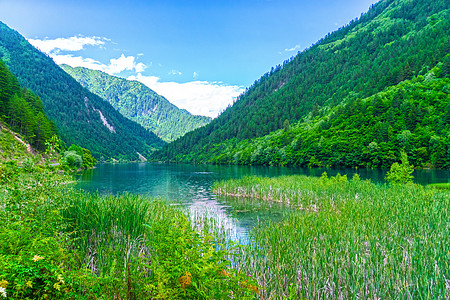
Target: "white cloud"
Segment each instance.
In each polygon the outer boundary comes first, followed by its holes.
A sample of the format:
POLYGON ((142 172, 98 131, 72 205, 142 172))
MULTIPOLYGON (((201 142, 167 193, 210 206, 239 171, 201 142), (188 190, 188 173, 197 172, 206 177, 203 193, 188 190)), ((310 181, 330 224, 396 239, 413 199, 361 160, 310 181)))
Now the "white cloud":
POLYGON ((227 106, 232 104, 234 99, 244 91, 242 87, 231 85, 225 85, 219 82, 194 81, 185 83, 167 82, 160 82, 158 77, 152 76, 146 76, 139 74, 135 76, 128 77, 129 80, 138 80, 169 100, 173 104, 180 108, 186 109, 191 113, 195 115, 201 115, 213 117, 217 117, 219 113, 223 111, 227 106))
POLYGON ((110 63, 107 65, 93 59, 89 58, 84 58, 80 56, 74 56, 71 54, 62 55, 58 54, 49 54, 57 64, 66 64, 72 67, 83 67, 95 70, 99 70, 105 72, 109 74, 114 75, 118 74, 126 70, 135 70, 137 73, 142 72, 146 69, 146 65, 142 63, 136 63, 134 56, 125 56, 123 53, 118 59, 110 59, 110 63))
POLYGON ((290 52, 297 51, 301 50, 301 46, 299 45, 295 45, 295 46, 291 48, 287 48, 283 51, 290 52))
POLYGON ((60 65, 62 64, 66 64, 72 67, 83 67, 91 69, 96 70, 104 71, 106 66, 103 64, 93 59, 89 58, 85 58, 78 56, 74 56, 70 54, 66 55, 51 55, 56 64, 60 65))
POLYGON ((135 71, 138 73, 140 73, 144 71, 147 67, 145 64, 141 63, 137 63, 134 67, 135 71))
POLYGON ((130 70, 130 71, 134 69, 137 72, 142 72, 145 70, 146 66, 142 63, 136 63, 135 61, 135 57, 133 56, 125 56, 123 53, 119 58, 115 59, 110 59, 110 64, 106 66, 105 66, 104 70, 106 73, 113 74, 118 74, 126 70, 130 70))
POLYGON ((29 42, 34 46, 38 48, 42 51, 49 54, 53 52, 66 51, 79 51, 83 49, 86 45, 95 46, 104 45, 106 41, 110 41, 109 39, 102 37, 98 37, 94 36, 90 37, 75 36, 68 38, 46 39, 42 40, 38 39, 28 39, 29 42))
MULTIPOLYGON (((71 51, 73 52, 83 50, 86 45, 95 46, 101 46, 110 41, 109 39, 102 37, 91 36, 93 37, 74 36, 69 38, 59 38, 51 40, 47 39, 42 40, 36 39, 30 39, 28 40, 31 44, 52 57, 57 64, 66 64, 72 67, 84 67, 96 70, 100 70, 113 75, 118 74, 126 70, 130 71, 134 70, 138 73, 143 72, 147 67, 145 64, 136 62, 136 58, 133 56, 126 56, 122 53, 120 57, 110 59, 109 64, 104 64, 91 58, 85 58, 71 54, 62 54, 61 51, 71 51)), ((139 53, 138 56, 142 56, 139 53)))
POLYGON ((167 74, 172 75, 182 75, 182 73, 180 71, 176 70, 172 70, 167 74))

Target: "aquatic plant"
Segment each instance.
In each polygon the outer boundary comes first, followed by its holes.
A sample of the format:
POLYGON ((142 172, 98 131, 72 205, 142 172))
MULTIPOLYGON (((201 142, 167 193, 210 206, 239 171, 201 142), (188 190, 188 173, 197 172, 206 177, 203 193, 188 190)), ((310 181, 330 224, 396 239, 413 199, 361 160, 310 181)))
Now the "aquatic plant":
POLYGON ((425 188, 418 185, 375 185, 368 181, 362 181, 357 178, 348 181, 341 176, 330 178, 325 175, 320 178, 293 176, 274 178, 249 177, 217 183, 213 189, 218 193, 252 197, 289 203, 297 209, 282 222, 261 225, 251 232, 252 243, 248 244, 236 263, 240 270, 256 278, 261 286, 261 299, 305 298, 310 299, 347 299, 351 298, 378 299, 404 298, 445 299, 449 297, 450 225, 449 221, 450 194, 446 191, 425 188))
POLYGON ((68 184, 71 179, 40 167, 19 168, 16 164, 1 165, 0 214, 0 293, 12 299, 206 299, 224 299, 228 298, 251 299, 255 297, 259 287, 250 277, 232 268, 230 260, 234 250, 222 245, 217 241, 211 226, 201 226, 201 232, 185 211, 159 200, 127 194, 112 196, 91 195, 74 189, 68 184))

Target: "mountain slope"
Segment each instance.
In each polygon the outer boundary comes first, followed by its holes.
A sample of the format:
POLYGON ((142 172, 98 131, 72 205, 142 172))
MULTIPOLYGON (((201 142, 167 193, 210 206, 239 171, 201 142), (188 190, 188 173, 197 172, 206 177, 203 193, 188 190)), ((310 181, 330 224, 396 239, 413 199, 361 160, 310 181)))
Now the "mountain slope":
POLYGON ((80 67, 75 68, 65 65, 60 66, 84 87, 107 101, 124 116, 140 124, 145 128, 153 132, 162 139, 167 142, 173 141, 186 133, 209 123, 212 119, 202 116, 195 116, 183 109, 179 109, 164 98, 143 84, 137 81, 131 81, 113 76, 107 74, 103 72, 80 67))
POLYGON ((68 144, 76 143, 84 148, 91 149, 93 154, 98 158, 106 158, 113 157, 117 159, 137 159, 139 153, 147 157, 154 149, 162 147, 165 143, 151 132, 147 131, 141 126, 129 120, 116 111, 108 102, 93 94, 83 87, 53 62, 53 60, 32 46, 18 33, 0 22, 0 58, 17 77, 20 84, 32 90, 41 98, 46 113, 56 124, 63 140, 68 144))
POLYGON ((400 83, 365 99, 358 99, 335 107, 314 118, 308 118, 303 122, 292 125, 286 124, 285 128, 273 132, 263 137, 238 142, 234 138, 213 146, 213 148, 193 154, 197 162, 224 164, 331 167, 350 167, 387 168, 400 159, 400 150, 404 149, 413 165, 417 167, 450 169, 450 53, 444 62, 424 76, 418 76, 400 83), (445 64, 448 70, 443 72, 445 64))
POLYGON ((20 88, 18 80, 8 69, 4 63, 0 60, 0 119, 3 123, 8 125, 10 129, 19 133, 36 149, 43 152, 46 148, 45 143, 54 136, 58 136, 57 130, 55 124, 46 116, 41 99, 29 90, 20 88))
POLYGON ((450 0, 381 0, 359 19, 333 33, 328 35, 310 48, 263 76, 238 99, 236 103, 208 125, 187 134, 182 138, 168 145, 153 156, 157 160, 196 161, 198 157, 191 153, 208 152, 214 145, 229 139, 244 140, 262 136, 282 127, 287 119, 291 124, 310 114, 316 114, 320 108, 332 107, 343 102, 368 97, 415 75, 424 74, 450 51, 450 25, 450 0))

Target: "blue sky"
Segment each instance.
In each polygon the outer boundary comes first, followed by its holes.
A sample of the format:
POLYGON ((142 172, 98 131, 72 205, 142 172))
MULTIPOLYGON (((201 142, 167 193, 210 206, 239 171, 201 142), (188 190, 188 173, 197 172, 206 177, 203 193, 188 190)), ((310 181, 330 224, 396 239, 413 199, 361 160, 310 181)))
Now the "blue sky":
POLYGON ((0 0, 0 20, 26 37, 33 44, 54 58, 55 62, 98 69, 116 76, 138 80, 146 84, 179 107, 188 109, 191 113, 215 116, 248 86, 273 67, 314 43, 328 33, 337 29, 368 10, 369 6, 378 1, 372 0, 240 0, 215 1, 185 0, 148 1, 84 0, 0 0))

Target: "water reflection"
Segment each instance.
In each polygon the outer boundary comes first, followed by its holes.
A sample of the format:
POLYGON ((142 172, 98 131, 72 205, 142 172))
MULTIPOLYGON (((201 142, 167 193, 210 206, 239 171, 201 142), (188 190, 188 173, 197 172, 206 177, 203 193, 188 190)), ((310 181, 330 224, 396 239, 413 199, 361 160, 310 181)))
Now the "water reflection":
MULTIPOLYGON (((217 223, 226 229, 232 239, 246 242, 248 235, 248 231, 259 222, 264 222, 268 220, 280 221, 288 210, 286 206, 276 203, 271 203, 216 196, 210 189, 214 181, 236 178, 248 175, 255 175, 271 177, 296 174, 315 176, 320 176, 325 170, 329 176, 334 176, 338 173, 346 174, 350 179, 356 171, 364 179, 370 179, 376 183, 383 183, 386 170, 305 168, 262 167, 244 166, 177 165, 142 163, 135 163, 131 164, 100 164, 96 169, 86 171, 77 176, 78 182, 78 187, 87 191, 102 194, 118 194, 126 192, 139 194, 162 198, 185 205, 193 216, 202 216, 215 219, 217 223)), ((440 182, 450 182, 450 170, 416 170, 414 174, 416 183, 424 184, 440 182)))

